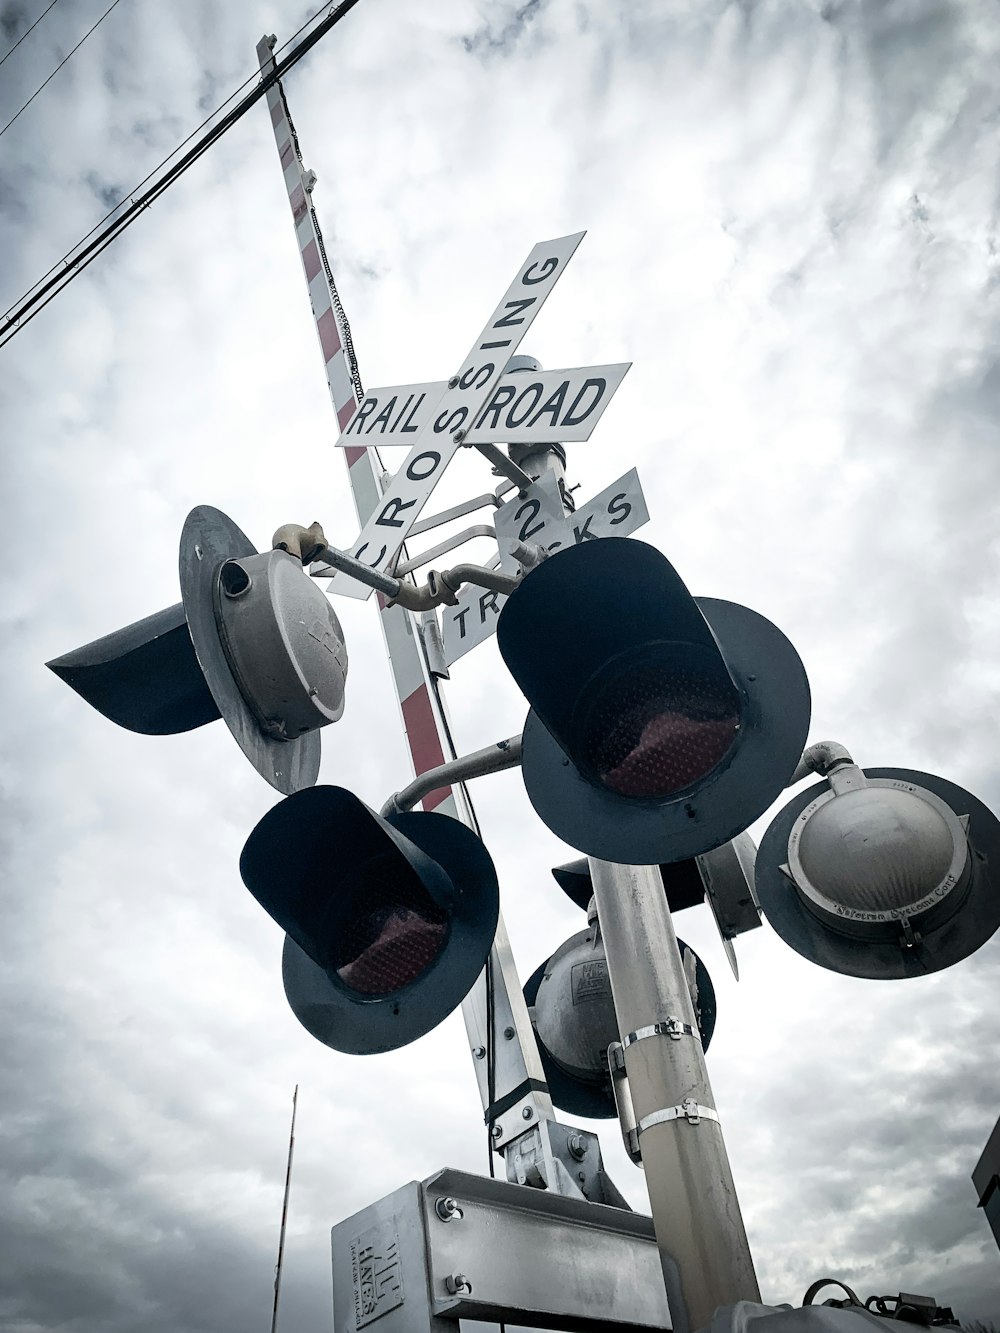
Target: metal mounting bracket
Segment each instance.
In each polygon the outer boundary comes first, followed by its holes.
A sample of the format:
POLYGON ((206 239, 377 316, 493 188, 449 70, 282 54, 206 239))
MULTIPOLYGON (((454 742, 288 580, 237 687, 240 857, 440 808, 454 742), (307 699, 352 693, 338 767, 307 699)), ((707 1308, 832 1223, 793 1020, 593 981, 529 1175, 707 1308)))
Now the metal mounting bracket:
POLYGON ((514 462, 495 445, 491 444, 479 444, 472 446, 492 463, 494 474, 506 476, 522 493, 532 485, 534 479, 514 462))
POLYGON ((687 1098, 679 1105, 658 1110, 648 1114, 639 1121, 636 1130, 637 1137, 651 1126, 679 1119, 686 1119, 690 1124, 697 1125, 703 1120, 721 1123, 716 1109, 696 1103, 693 1098, 687 1098))
POLYGON ((413 538, 455 519, 489 506, 497 508, 503 503, 496 492, 488 492, 451 507, 427 518, 418 520, 410 529, 409 537, 413 538))
POLYGON ((496 535, 494 526, 485 524, 475 524, 445 539, 417 555, 395 565, 393 572, 395 577, 401 577, 475 538, 486 537, 495 541, 496 535))
POLYGON ((439 787, 502 771, 520 765, 522 748, 521 735, 500 741, 466 756, 459 757, 427 770, 400 791, 392 794, 382 807, 380 813, 385 817, 411 810, 425 795, 439 787))
POLYGON ((624 1048, 621 1042, 612 1042, 608 1048, 609 1071, 611 1076, 613 1094, 624 1146, 632 1162, 637 1166, 642 1167, 642 1157, 639 1149, 637 1125, 624 1060, 624 1048))
POLYGON ((640 1138, 643 1132, 654 1125, 684 1118, 689 1124, 696 1125, 704 1121, 720 1122, 719 1115, 714 1108, 699 1104, 692 1098, 687 1098, 680 1104, 651 1112, 637 1121, 632 1103, 624 1057, 626 1046, 650 1036, 662 1036, 679 1041, 683 1035, 693 1036, 700 1041, 700 1035, 688 1025, 672 1018, 628 1034, 625 1043, 613 1042, 608 1048, 609 1070, 611 1075, 613 1092, 625 1149, 634 1164, 641 1167, 642 1161, 640 1138))
POLYGON ((553 1120, 539 1121, 533 1128, 504 1147, 507 1178, 512 1183, 545 1189, 563 1196, 584 1199, 590 1202, 628 1210, 629 1205, 606 1172, 597 1135, 570 1127, 553 1120))

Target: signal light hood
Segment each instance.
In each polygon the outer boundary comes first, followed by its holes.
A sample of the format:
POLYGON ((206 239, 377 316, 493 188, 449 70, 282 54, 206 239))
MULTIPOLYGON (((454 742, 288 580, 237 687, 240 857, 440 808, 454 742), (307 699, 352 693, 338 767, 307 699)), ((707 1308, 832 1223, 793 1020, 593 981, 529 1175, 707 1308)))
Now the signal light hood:
POLYGON ((317 729, 341 717, 348 659, 339 621, 325 593, 304 573, 300 561, 278 549, 260 554, 230 517, 209 506, 198 506, 187 516, 180 539, 179 572, 183 601, 49 662, 48 666, 98 711, 120 726, 142 734, 163 735, 188 731, 222 718, 250 762, 268 782, 286 795, 314 784, 321 756, 317 729))
POLYGON ((770 621, 743 606, 715 599, 692 597, 668 561, 654 548, 634 540, 604 538, 559 551, 525 576, 508 600, 498 622, 498 642, 503 659, 532 706, 523 733, 522 773, 529 799, 547 827, 572 846, 599 859, 628 864, 659 864, 692 858, 736 837, 764 812, 785 787, 801 755, 807 735, 811 705, 807 677, 793 646, 770 621))
POLYGON ((183 605, 179 603, 48 662, 47 666, 101 714, 123 728, 146 735, 169 735, 192 730, 215 720, 221 716, 198 665, 189 634, 183 605))
POLYGON ((414 811, 382 818, 346 789, 319 785, 289 797, 270 810, 252 832, 241 855, 240 868, 245 885, 287 934, 283 957, 285 992, 294 1014, 314 1037, 332 1048, 358 1055, 400 1048, 431 1030, 461 1003, 484 966, 495 935, 500 908, 496 872, 485 845, 467 826, 445 815, 414 811))

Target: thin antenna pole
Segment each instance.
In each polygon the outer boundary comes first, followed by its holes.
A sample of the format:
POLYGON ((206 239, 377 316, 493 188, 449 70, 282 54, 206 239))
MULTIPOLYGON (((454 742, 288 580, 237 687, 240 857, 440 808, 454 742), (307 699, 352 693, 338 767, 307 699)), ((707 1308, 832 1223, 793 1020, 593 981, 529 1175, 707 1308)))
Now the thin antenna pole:
POLYGON ((285 1185, 281 1221, 277 1262, 275 1270, 274 1297, 271 1327, 271 1333, 275 1333, 277 1317, 287 1218, 294 1145, 294 1137, 297 1103, 298 1085, 296 1085, 293 1096, 293 1103, 285 1185))

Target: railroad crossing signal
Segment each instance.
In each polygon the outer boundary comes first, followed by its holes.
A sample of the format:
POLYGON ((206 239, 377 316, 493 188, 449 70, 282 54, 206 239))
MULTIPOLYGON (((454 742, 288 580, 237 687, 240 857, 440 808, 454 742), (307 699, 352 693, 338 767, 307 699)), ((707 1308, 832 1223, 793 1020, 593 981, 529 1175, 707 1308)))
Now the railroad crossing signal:
POLYGON ((497 929, 499 898, 495 867, 482 841, 463 823, 443 815, 417 811, 382 818, 346 789, 321 785, 288 797, 270 810, 252 831, 240 859, 240 872, 248 889, 286 933, 282 975, 289 1004, 302 1024, 318 1040, 335 1049, 356 1054, 383 1052, 406 1045, 432 1029, 462 1002, 483 968, 497 929))
POLYGON ((731 840, 767 809, 785 786, 803 751, 810 714, 809 684, 795 649, 774 625, 747 608, 719 600, 693 597, 660 552, 638 541, 610 538, 557 552, 529 574, 509 598, 497 624, 500 652, 531 707, 523 734, 522 774, 533 808, 552 831, 585 854, 616 863, 650 865, 689 859, 731 840))
POLYGON ((341 718, 348 660, 340 623, 325 593, 305 574, 300 561, 280 550, 260 553, 227 514, 205 505, 190 512, 181 533, 179 562, 182 602, 49 662, 48 666, 94 707, 122 727, 145 734, 171 734, 193 729, 222 717, 248 759, 269 783, 286 794, 314 784, 320 763, 319 729, 341 718))

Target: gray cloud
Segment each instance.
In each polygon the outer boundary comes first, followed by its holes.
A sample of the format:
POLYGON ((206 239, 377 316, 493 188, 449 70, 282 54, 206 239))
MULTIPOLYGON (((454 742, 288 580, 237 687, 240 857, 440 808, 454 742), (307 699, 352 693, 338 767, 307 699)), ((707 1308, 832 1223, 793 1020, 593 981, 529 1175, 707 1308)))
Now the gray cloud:
POLYGON ((28 15, 24 6, 16 3, 7 3, 0 12, 0 30, 5 38, 12 41, 18 37, 21 32, 29 26, 28 15))
MULTIPOLYGON (((532 332, 531 347, 550 367, 629 358, 636 363, 594 439, 570 451, 581 498, 638 464, 653 520, 639 535, 661 547, 697 592, 746 602, 779 622, 804 656, 815 695, 814 734, 845 740, 862 763, 937 770, 1000 809, 995 724, 998 689, 996 387, 997 18, 971 5, 538 5, 409 7, 362 3, 286 82, 367 384, 447 376, 535 239, 590 228, 571 269, 532 332)), ((246 119, 3 353, 5 543, 0 772, 8 813, 0 857, 2 1067, 8 1071, 0 1131, 2 1322, 14 1330, 233 1330, 268 1318, 292 1085, 303 1084, 284 1297, 287 1328, 329 1323, 329 1225, 444 1163, 482 1172, 486 1139, 458 1016, 409 1050, 357 1061, 320 1048, 294 1023, 280 990, 278 933, 246 894, 235 870, 244 837, 277 797, 246 768, 221 724, 162 741, 116 731, 44 671, 43 660, 177 599, 176 540, 190 506, 221 505, 262 545, 279 522, 317 519, 346 545, 357 531, 322 377, 266 113, 246 119)), ((737 991, 703 909, 679 925, 711 970, 720 1002, 709 1066, 765 1296, 794 1301, 824 1271, 868 1291, 928 1290, 968 1319, 998 1317, 996 1251, 968 1176, 1000 1107, 995 1071, 997 940, 951 972, 896 987, 841 979, 808 966, 764 928, 739 941, 742 981, 737 991)), ((284 23, 265 7, 184 4, 172 11, 121 7, 5 138, 0 239, 11 300, 98 220, 117 181, 129 189, 252 69, 255 40, 284 23)), ((547 875, 570 852, 538 824, 513 773, 475 791, 522 977, 580 924, 547 875)), ((372 607, 343 607, 352 660, 347 713, 324 739, 324 775, 377 805, 410 777, 372 607)), ((470 750, 521 728, 525 706, 487 645, 456 666, 448 696, 461 746, 470 750)), ((56 10, 5 67, 31 92, 76 24, 56 10)), ((459 457, 441 490, 441 506, 496 483, 477 459, 459 457)), ((610 1122, 601 1138, 614 1177, 640 1208, 645 1194, 610 1122)))
POLYGON ((527 31, 533 20, 542 10, 542 0, 528 0, 512 9, 500 19, 489 19, 470 34, 460 37, 461 45, 466 53, 487 60, 510 53, 527 31))

